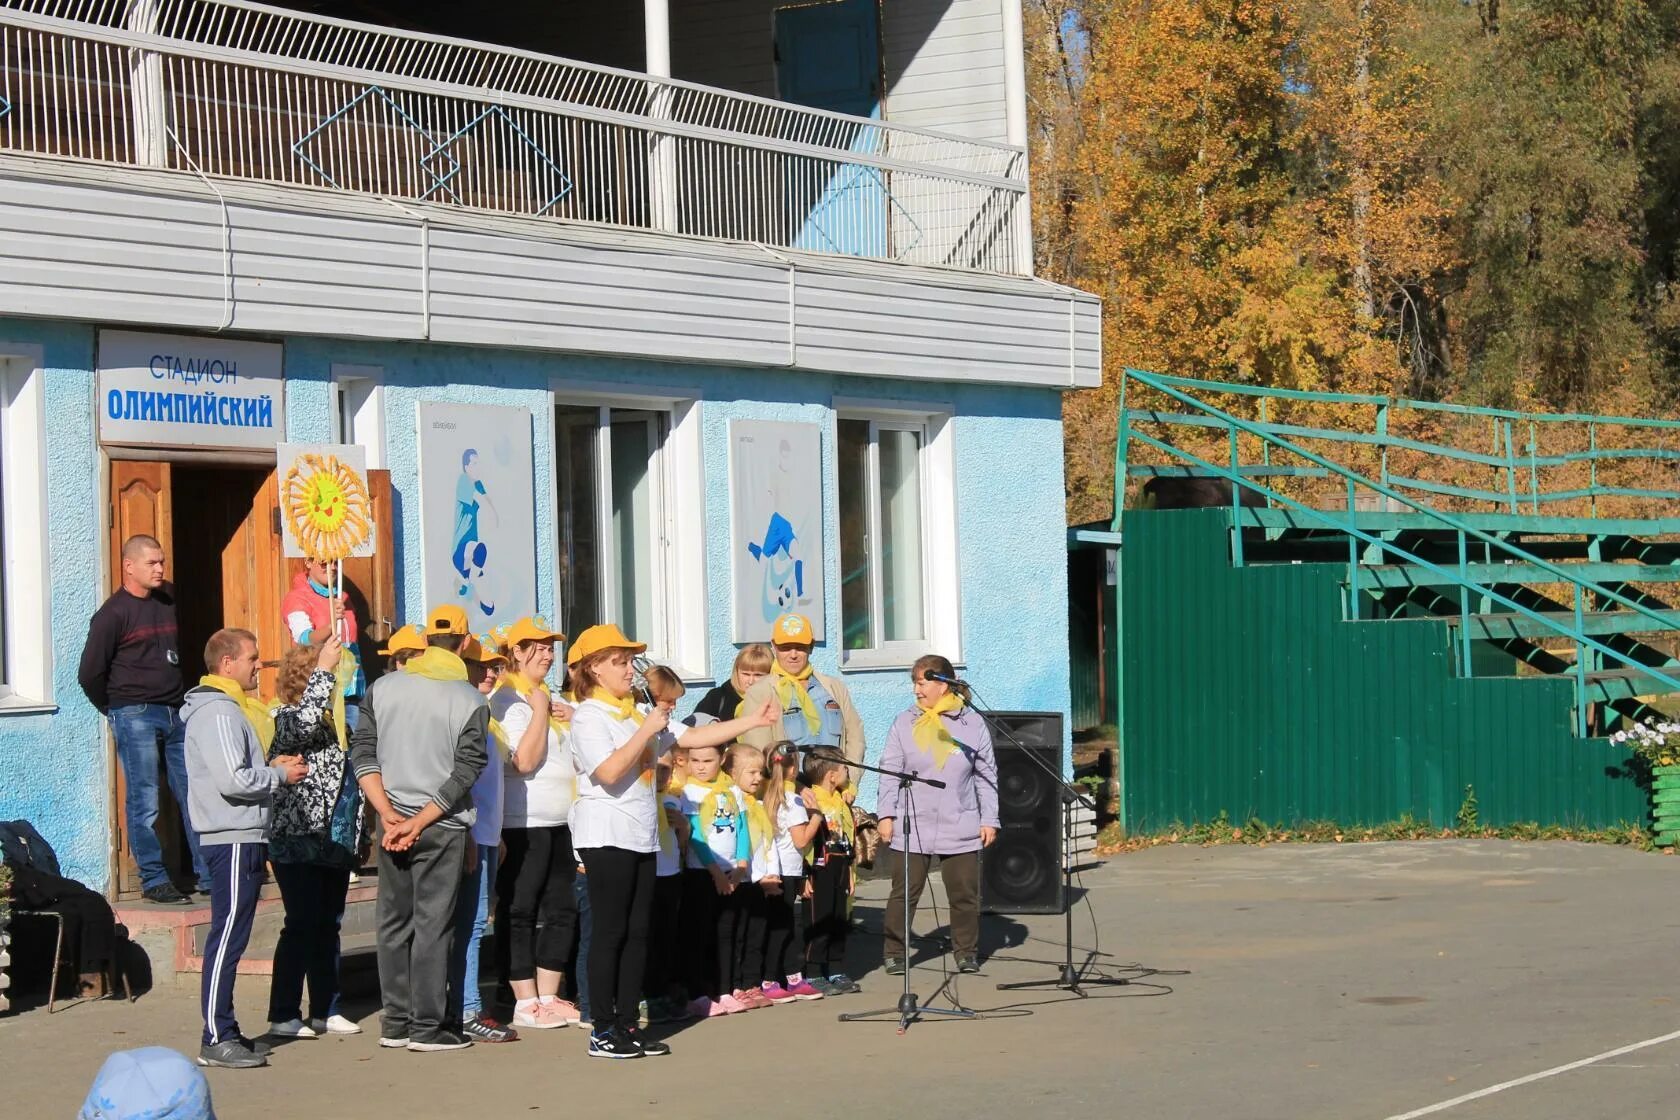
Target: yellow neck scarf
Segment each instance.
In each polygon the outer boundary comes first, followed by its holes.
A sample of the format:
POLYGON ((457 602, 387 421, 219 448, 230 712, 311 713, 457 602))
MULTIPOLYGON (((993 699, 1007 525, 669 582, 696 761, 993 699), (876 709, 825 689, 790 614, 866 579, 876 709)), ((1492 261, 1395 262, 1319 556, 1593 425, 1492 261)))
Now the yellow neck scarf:
POLYGON ((603 688, 597 687, 592 692, 589 698, 610 707, 615 720, 631 720, 639 726, 642 722, 642 715, 636 708, 633 696, 616 697, 603 688))
POLYGON ((691 776, 688 784, 700 787, 708 791, 701 799, 699 817, 702 828, 707 836, 723 807, 728 806, 730 815, 733 815, 734 804, 732 795, 733 783, 729 777, 721 772, 711 780, 706 782, 691 776))
POLYGON ((465 663, 456 654, 437 646, 430 646, 424 651, 409 659, 403 667, 406 672, 437 681, 468 681, 468 675, 465 663))
POLYGON ((912 726, 912 739, 917 749, 924 753, 931 754, 936 768, 941 770, 956 747, 956 742, 945 726, 942 718, 944 714, 960 711, 963 706, 962 700, 956 694, 947 692, 936 700, 931 707, 922 707, 912 726))
POLYGON ((850 809, 839 790, 829 790, 821 786, 812 786, 818 805, 830 828, 838 830, 849 844, 855 844, 855 823, 850 809))
POLYGON ((796 700, 804 717, 809 733, 815 734, 821 729, 821 718, 805 682, 811 678, 813 670, 809 664, 798 674, 789 673, 778 661, 772 667, 772 679, 775 695, 785 711, 791 700, 796 700))
POLYGON ((355 679, 359 668, 356 656, 349 648, 343 648, 335 670, 335 679, 332 704, 333 725, 341 751, 348 751, 347 725, 345 715, 345 690, 355 679))
POLYGON ((497 719, 491 718, 489 722, 489 728, 492 740, 496 748, 499 760, 505 765, 510 759, 510 750, 505 730, 497 719))
POLYGON ((248 694, 232 679, 213 674, 207 674, 200 678, 200 685, 216 689, 227 695, 237 704, 260 740, 264 755, 268 754, 274 740, 275 726, 269 704, 248 694))
MULTIPOLYGON (((534 683, 520 671, 508 671, 501 676, 501 683, 514 689, 521 698, 528 698, 533 690, 539 690, 549 697, 552 706, 553 698, 546 683, 538 682, 534 683)), ((570 723, 557 718, 551 705, 549 719, 550 728, 559 736, 564 736, 569 729, 570 723)))
POLYGON ((765 805, 755 796, 742 789, 740 793, 748 826, 751 849, 755 855, 767 852, 774 838, 774 828, 765 805))

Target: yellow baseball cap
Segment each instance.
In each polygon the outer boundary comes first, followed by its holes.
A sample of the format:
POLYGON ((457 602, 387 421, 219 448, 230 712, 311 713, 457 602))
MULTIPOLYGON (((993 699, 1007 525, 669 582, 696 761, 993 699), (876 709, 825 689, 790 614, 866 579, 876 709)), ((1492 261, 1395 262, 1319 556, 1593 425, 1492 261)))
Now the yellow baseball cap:
POLYGON ((427 648, 426 637, 422 626, 418 624, 409 624, 399 628, 391 634, 387 646, 376 651, 381 655, 389 656, 402 652, 421 652, 427 648))
POLYGON ((593 654, 609 649, 626 649, 634 653, 642 653, 647 649, 646 644, 632 641, 614 624, 602 624, 586 628, 570 645, 567 656, 567 665, 575 665, 593 654))
POLYGON ((468 635, 457 655, 464 661, 485 665, 506 664, 507 658, 497 651, 495 643, 486 636, 468 635))
POLYGON ((809 619, 798 613, 786 613, 777 618, 773 626, 771 642, 776 645, 811 646, 814 642, 814 633, 809 619))
POLYGON ((462 607, 450 604, 435 607, 428 613, 426 631, 427 635, 466 635, 470 633, 468 615, 462 607))
POLYGON ((496 632, 497 643, 503 651, 509 651, 521 641, 565 641, 565 635, 557 629, 550 628, 541 616, 525 616, 507 626, 498 628, 496 632))

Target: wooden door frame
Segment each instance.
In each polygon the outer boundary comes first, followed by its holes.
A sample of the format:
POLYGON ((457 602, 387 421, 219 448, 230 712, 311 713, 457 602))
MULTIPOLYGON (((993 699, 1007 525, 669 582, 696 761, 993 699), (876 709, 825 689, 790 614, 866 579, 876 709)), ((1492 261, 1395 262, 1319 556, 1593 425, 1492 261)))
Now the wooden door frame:
MULTIPOLYGON (((115 532, 115 501, 117 497, 112 488, 113 474, 118 462, 157 462, 212 467, 274 467, 274 452, 147 448, 99 443, 97 485, 99 505, 107 514, 107 523, 102 532, 107 538, 107 546, 100 550, 96 579, 96 602, 102 604, 114 593, 117 569, 115 556, 120 544, 109 539, 115 532)), ((106 756, 106 805, 110 814, 107 845, 107 895, 114 900, 122 896, 123 840, 126 818, 123 775, 108 717, 102 717, 102 741, 106 756)), ((167 571, 173 572, 174 539, 166 552, 167 571)))

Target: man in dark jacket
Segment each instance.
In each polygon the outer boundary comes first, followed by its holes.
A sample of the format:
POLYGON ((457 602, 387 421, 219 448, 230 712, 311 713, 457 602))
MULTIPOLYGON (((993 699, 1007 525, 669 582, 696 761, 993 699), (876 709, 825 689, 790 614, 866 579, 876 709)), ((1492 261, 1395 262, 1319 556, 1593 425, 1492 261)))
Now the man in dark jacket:
POLYGON ((122 585, 93 616, 79 667, 79 683, 90 701, 109 718, 126 783, 125 810, 129 842, 139 869, 144 898, 161 903, 188 903, 191 899, 172 884, 154 826, 159 813, 159 756, 163 758, 168 781, 181 812, 199 890, 208 893, 208 881, 197 835, 186 818, 188 782, 183 750, 184 728, 179 712, 184 690, 177 646, 177 622, 173 593, 164 580, 165 556, 158 539, 147 535, 134 535, 122 546, 122 585))
POLYGON ((382 834, 379 854, 378 963, 384 1008, 379 1045, 422 1052, 462 1049, 472 1042, 447 1020, 447 990, 456 903, 475 814, 470 789, 489 760, 489 711, 484 697, 468 683, 467 668, 457 653, 469 634, 466 611, 451 605, 433 609, 427 620, 427 649, 370 686, 352 740, 352 764, 367 802, 379 818, 382 834))

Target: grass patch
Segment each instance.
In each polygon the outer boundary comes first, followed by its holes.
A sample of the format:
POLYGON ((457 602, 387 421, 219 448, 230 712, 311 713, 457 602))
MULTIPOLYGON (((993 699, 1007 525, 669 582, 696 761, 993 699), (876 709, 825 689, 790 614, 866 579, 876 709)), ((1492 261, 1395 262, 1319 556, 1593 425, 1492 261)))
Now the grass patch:
POLYGON ((1308 821, 1287 825, 1275 825, 1255 819, 1239 825, 1222 812, 1214 821, 1189 825, 1177 824, 1158 833, 1126 835, 1115 821, 1099 832, 1096 855, 1114 855, 1170 844, 1205 846, 1240 844, 1259 846, 1286 843, 1367 843, 1408 840, 1495 839, 1526 841, 1565 840, 1631 847, 1643 851, 1655 850, 1655 834, 1641 825, 1627 823, 1611 828, 1594 829, 1527 822, 1498 827, 1477 825, 1473 798, 1467 798, 1467 805, 1461 809, 1454 827, 1439 827, 1404 815, 1396 821, 1368 826, 1349 826, 1327 821, 1308 821))

